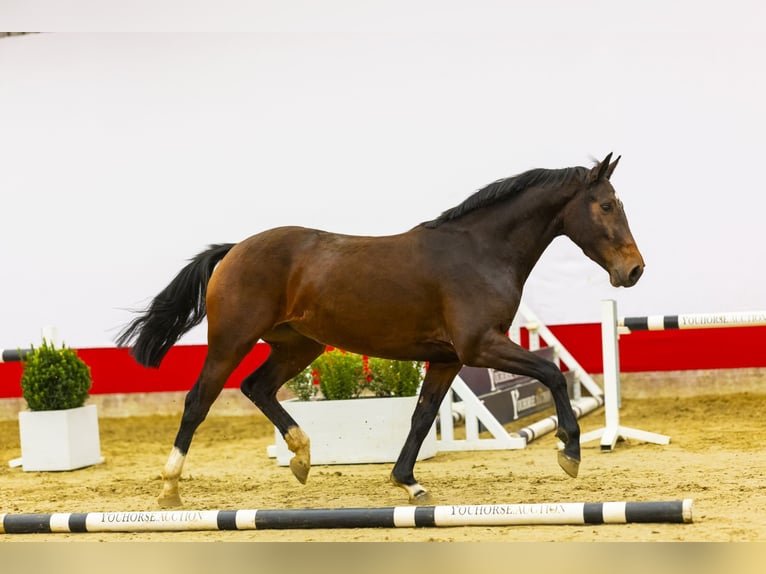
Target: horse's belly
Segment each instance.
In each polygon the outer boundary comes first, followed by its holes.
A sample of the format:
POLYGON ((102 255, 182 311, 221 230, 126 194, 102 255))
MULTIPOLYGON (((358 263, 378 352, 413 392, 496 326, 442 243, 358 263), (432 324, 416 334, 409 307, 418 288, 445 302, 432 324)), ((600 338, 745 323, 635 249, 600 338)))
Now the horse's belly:
POLYGON ((456 360, 456 355, 449 337, 436 325, 418 324, 415 317, 402 315, 391 311, 384 317, 377 317, 372 314, 359 314, 309 313, 288 322, 294 329, 304 335, 326 345, 365 355, 403 360, 446 361, 456 360))

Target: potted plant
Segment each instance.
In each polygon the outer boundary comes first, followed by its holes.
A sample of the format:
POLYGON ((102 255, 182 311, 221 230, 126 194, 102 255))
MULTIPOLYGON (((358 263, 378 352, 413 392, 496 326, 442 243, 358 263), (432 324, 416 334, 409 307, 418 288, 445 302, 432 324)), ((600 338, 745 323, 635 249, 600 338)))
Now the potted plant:
MULTIPOLYGON (((285 385, 297 397, 281 403, 310 438, 312 465, 395 462, 409 431, 411 417, 416 405, 418 391, 423 379, 423 363, 371 358, 331 348, 285 385)), ((270 447, 269 455, 276 457, 280 465, 288 465, 293 453, 289 451, 279 431, 275 431, 276 446, 270 447)), ((436 434, 433 428, 420 449, 419 459, 429 458, 436 453, 436 434)))
POLYGON ((23 371, 21 380, 22 394, 30 410, 19 412, 19 427, 22 455, 20 461, 25 471, 55 471, 76 469, 102 462, 96 405, 85 405, 92 382, 90 369, 73 350, 65 347, 57 348, 45 339, 40 347, 33 347, 22 358, 23 371))
POLYGON ((377 397, 395 397, 416 396, 423 379, 423 364, 419 362, 405 361, 397 361, 375 358, 370 358, 368 363, 370 375, 369 384, 370 389, 377 397))

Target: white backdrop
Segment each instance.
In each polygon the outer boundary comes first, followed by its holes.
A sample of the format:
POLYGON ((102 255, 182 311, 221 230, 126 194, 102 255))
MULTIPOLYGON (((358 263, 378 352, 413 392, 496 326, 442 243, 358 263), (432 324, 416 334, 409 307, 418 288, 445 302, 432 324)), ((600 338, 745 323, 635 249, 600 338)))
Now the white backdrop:
MULTIPOLYGON (((531 2, 330 2, 259 2, 241 19, 192 18, 142 27, 131 19, 113 19, 110 30, 205 29, 205 22, 215 33, 90 33, 100 22, 27 25, 17 11, 4 14, 12 29, 87 30, 0 39, 0 239, 5 254, 1 273, 0 349, 38 342, 41 325, 55 324, 67 344, 76 347, 108 346, 133 307, 145 305, 193 255, 212 242, 235 242, 253 233, 282 224, 298 224, 349 233, 378 235, 403 231, 457 203, 488 182, 532 168, 587 165, 611 151, 624 156, 613 178, 648 266, 640 284, 629 291, 611 288, 606 274, 564 238, 553 243, 526 286, 525 301, 549 324, 599 321, 599 299, 616 297, 622 314, 730 311, 764 308, 763 173, 766 94, 764 4, 734 0, 726 3, 557 1, 531 2)), ((204 329, 197 328, 183 342, 205 342, 204 329)))

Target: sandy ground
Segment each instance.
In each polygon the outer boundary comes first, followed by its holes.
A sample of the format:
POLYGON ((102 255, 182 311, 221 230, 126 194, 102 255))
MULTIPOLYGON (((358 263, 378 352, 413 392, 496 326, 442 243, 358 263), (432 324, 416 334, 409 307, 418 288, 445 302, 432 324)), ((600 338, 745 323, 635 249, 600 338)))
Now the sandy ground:
MULTIPOLYGON (((550 434, 520 451, 441 453, 416 465, 416 475, 434 496, 433 504, 465 504, 673 500, 691 497, 694 501, 694 523, 575 526, 454 527, 450 528, 263 531, 216 531, 212 532, 0 535, 0 541, 297 541, 488 541, 766 541, 766 459, 764 455, 766 394, 744 393, 719 396, 625 400, 620 414, 623 425, 672 436, 667 446, 625 441, 612 452, 601 452, 597 441, 583 445, 583 461, 578 479, 568 478, 556 464, 556 439, 550 434)), ((266 456, 266 447, 273 443, 273 426, 256 410, 252 416, 212 416, 198 430, 183 475, 181 490, 186 509, 328 508, 401 506, 407 503, 405 492, 387 483, 391 464, 313 467, 307 486, 299 484, 287 469, 266 456)), ((0 420, 0 513, 127 511, 156 510, 155 498, 160 488, 159 472, 169 453, 178 423, 177 415, 100 419, 103 464, 70 472, 38 473, 10 467, 4 462, 19 456, 18 423, 0 420)), ((582 419, 583 432, 604 426, 603 411, 599 410, 582 419)))

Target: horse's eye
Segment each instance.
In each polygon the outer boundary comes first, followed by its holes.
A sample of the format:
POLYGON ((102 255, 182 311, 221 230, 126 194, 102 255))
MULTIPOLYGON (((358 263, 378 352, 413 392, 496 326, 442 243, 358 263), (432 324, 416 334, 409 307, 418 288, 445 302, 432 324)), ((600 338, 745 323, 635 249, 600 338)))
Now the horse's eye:
POLYGON ((613 207, 611 203, 602 203, 600 206, 603 212, 609 212, 611 211, 613 207))

